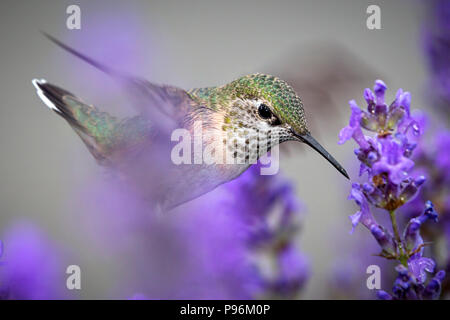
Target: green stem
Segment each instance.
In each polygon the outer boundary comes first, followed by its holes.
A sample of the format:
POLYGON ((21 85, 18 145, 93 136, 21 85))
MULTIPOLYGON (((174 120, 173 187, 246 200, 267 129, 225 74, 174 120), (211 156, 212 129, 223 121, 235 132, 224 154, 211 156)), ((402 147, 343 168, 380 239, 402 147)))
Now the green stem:
POLYGON ((396 218, 395 211, 393 210, 389 212, 391 221, 394 234, 397 245, 399 249, 399 256, 398 258, 401 263, 405 266, 407 266, 407 262, 408 258, 403 248, 402 243, 400 236, 396 218))
POLYGON ((389 211, 391 221, 394 233, 395 238, 397 242, 400 242, 400 237, 397 223, 396 218, 395 211, 389 211))

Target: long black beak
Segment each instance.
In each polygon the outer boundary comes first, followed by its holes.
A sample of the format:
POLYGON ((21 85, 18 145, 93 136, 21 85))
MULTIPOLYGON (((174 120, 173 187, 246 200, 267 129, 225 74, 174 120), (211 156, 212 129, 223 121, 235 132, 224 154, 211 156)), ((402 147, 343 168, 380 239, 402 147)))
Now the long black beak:
POLYGON ((294 132, 294 135, 300 139, 301 141, 305 143, 311 147, 319 153, 327 160, 343 175, 348 179, 349 179, 349 177, 345 169, 319 144, 309 133, 302 135, 300 135, 294 132))

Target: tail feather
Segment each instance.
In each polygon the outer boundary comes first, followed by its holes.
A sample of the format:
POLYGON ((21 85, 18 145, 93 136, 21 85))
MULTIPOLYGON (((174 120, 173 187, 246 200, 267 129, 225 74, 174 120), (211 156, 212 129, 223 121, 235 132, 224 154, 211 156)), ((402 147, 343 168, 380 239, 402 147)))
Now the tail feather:
MULTIPOLYGON (((54 86, 47 84, 47 80, 43 79, 33 79, 32 82, 33 86, 36 88, 37 92, 38 95, 45 104, 51 109, 55 111, 60 112, 58 108, 55 104, 57 96, 50 90, 48 90, 54 86), (53 96, 53 99, 49 98, 53 96)), ((66 92, 69 94, 71 93, 66 92)))
POLYGON ((67 91, 49 83, 43 79, 39 80, 35 79, 32 82, 36 89, 38 95, 45 104, 68 122, 73 129, 81 138, 99 164, 104 165, 111 165, 120 160, 121 153, 127 153, 130 149, 134 149, 142 144, 147 142, 151 132, 151 127, 149 122, 144 117, 138 116, 130 118, 118 119, 105 112, 100 111, 92 105, 88 105, 83 102, 73 94, 67 91))
POLYGON ((113 130, 117 121, 116 118, 109 115, 103 112, 98 111, 95 107, 87 105, 82 102, 73 94, 63 89, 49 83, 43 79, 34 79, 32 82, 36 89, 38 95, 45 104, 66 120, 81 138, 95 158, 101 164, 107 164, 109 154, 111 149, 113 134, 113 130))
POLYGON ((77 99, 75 95, 63 89, 49 83, 43 79, 39 80, 37 79, 33 79, 32 82, 36 89, 37 93, 40 98, 48 107, 56 112, 66 120, 70 125, 79 129, 83 130, 83 128, 80 124, 75 117, 73 112, 74 110, 70 109, 65 100, 68 98, 77 99))

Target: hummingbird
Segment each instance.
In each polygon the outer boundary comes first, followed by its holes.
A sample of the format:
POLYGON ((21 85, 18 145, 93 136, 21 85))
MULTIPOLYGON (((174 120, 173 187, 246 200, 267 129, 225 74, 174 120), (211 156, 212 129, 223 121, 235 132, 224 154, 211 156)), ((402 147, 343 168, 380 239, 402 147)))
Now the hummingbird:
POLYGON ((49 35, 44 34, 54 43, 121 82, 125 91, 139 111, 136 116, 119 118, 86 103, 77 96, 68 91, 41 79, 32 80, 38 96, 48 107, 65 120, 79 136, 98 163, 103 166, 116 169, 122 174, 136 183, 145 196, 165 210, 169 210, 213 190, 220 185, 237 178, 252 164, 249 158, 259 158, 276 145, 288 141, 295 141, 307 144, 320 154, 343 175, 349 180, 347 172, 313 137, 308 129, 303 102, 290 85, 275 76, 258 73, 243 76, 224 85, 186 90, 170 85, 159 85, 137 77, 122 74, 76 50, 49 35), (181 128, 195 135, 195 123, 202 123, 201 135, 208 138, 202 140, 202 148, 208 144, 234 158, 243 157, 235 163, 209 163, 176 165, 170 161, 170 139, 172 130, 181 128))

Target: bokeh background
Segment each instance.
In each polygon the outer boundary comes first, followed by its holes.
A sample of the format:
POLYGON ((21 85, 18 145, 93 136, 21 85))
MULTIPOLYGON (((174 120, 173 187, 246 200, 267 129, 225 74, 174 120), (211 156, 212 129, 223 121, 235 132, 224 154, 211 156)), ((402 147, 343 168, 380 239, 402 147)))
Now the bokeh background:
MULTIPOLYGON (((96 70, 51 44, 39 31, 44 31, 115 68, 144 77, 153 82, 171 84, 186 88, 220 85, 245 74, 262 72, 276 75, 292 84, 303 100, 311 129, 315 136, 354 176, 357 171, 351 144, 337 146, 338 131, 347 124, 349 115, 348 100, 362 101, 362 90, 381 77, 392 90, 387 94, 392 98, 398 87, 412 92, 412 108, 431 110, 425 94, 428 75, 422 43, 422 31, 428 12, 424 2, 410 0, 386 1, 334 0, 288 1, 64 1, 5 1, 0 3, 0 89, 2 102, 0 110, 0 239, 4 240, 5 262, 12 253, 7 241, 21 233, 45 238, 43 246, 54 246, 64 259, 48 267, 46 272, 64 280, 65 265, 78 264, 82 271, 82 290, 74 294, 64 291, 64 281, 55 289, 73 298, 130 298, 137 286, 118 294, 116 288, 136 271, 127 266, 128 253, 115 249, 128 240, 127 234, 115 233, 110 224, 101 222, 109 215, 95 217, 90 223, 84 207, 91 178, 103 174, 80 140, 65 122, 47 110, 36 95, 30 79, 41 77, 66 88, 105 110, 118 113, 127 102, 113 82, 96 70), (66 7, 75 3, 81 7, 81 30, 67 30, 66 7), (368 30, 366 9, 372 3, 381 7, 381 30, 368 30), (108 229, 107 245, 94 241, 93 235, 103 228, 108 229)), ((295 238, 296 243, 308 260, 309 277, 299 297, 324 299, 345 296, 333 294, 330 288, 342 270, 348 277, 362 280, 355 285, 370 295, 365 285, 366 265, 354 263, 352 259, 356 239, 370 238, 364 229, 349 235, 350 225, 347 216, 357 209, 346 199, 351 185, 315 152, 295 144, 282 147, 281 171, 293 184, 295 194, 303 204, 301 230, 295 238)), ((374 253, 370 243, 359 250, 369 255, 374 253)), ((127 250, 143 250, 138 240, 135 247, 129 243, 127 250)), ((30 268, 40 269, 40 264, 29 264, 30 268)))

